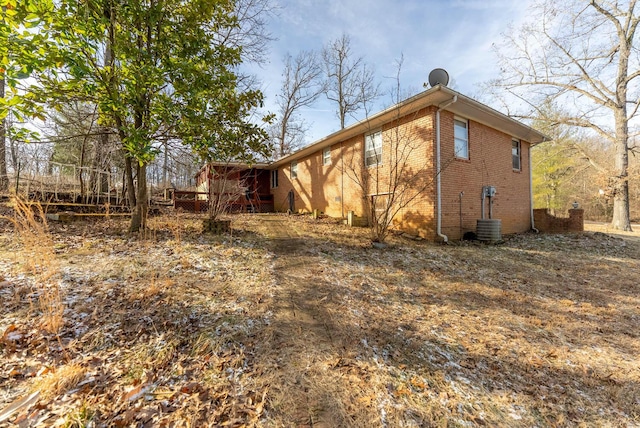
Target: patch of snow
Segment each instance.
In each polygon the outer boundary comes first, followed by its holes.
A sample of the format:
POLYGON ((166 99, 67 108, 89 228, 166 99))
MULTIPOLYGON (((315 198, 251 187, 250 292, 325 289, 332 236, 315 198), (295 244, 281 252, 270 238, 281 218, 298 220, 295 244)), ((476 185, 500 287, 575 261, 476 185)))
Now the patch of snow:
POLYGON ((387 421, 387 414, 385 408, 385 404, 386 406, 388 399, 384 399, 378 406, 380 414, 380 422, 382 427, 386 427, 388 426, 387 421))
POLYGON ((509 415, 512 419, 517 420, 521 420, 522 418, 523 417, 514 412, 510 412, 509 415))
POLYGON ((15 331, 11 332, 6 335, 6 340, 11 341, 17 341, 21 340, 24 336, 22 333, 15 331))

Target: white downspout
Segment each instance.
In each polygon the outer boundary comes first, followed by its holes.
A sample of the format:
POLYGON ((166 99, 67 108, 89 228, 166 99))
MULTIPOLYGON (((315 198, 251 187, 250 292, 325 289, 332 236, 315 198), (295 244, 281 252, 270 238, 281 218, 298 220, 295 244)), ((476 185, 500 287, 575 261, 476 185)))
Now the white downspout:
POLYGON ((539 233, 539 230, 535 228, 534 215, 534 200, 533 196, 532 173, 532 166, 531 151, 531 147, 529 144, 528 151, 529 174, 530 194, 530 207, 531 225, 531 229, 537 233, 539 233))
POLYGON ((344 201, 344 156, 343 141, 341 141, 340 144, 340 148, 341 176, 341 214, 343 219, 345 218, 344 201))
POLYGON ((457 101, 457 94, 452 99, 441 104, 436 112, 436 181, 437 203, 437 219, 436 230, 437 236, 441 237, 446 244, 448 241, 448 237, 442 233, 441 227, 442 223, 442 214, 441 191, 441 158, 440 151, 441 153, 440 120, 440 111, 457 101))

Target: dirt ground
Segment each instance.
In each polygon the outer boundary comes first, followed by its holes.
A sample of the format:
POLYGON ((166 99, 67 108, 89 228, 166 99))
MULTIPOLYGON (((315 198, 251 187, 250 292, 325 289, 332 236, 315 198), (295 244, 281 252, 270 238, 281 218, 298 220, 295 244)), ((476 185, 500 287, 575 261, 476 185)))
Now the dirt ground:
POLYGON ((611 227, 610 223, 594 222, 586 221, 584 227, 586 232, 602 232, 614 237, 621 238, 632 243, 640 244, 640 224, 632 224, 633 232, 627 232, 623 231, 615 230, 611 227))
POLYGON ((201 217, 173 213, 151 219, 150 231, 141 239, 126 236, 126 221, 116 219, 54 224, 34 237, 4 221, 0 226, 0 296, 5 303, 0 322, 0 426, 292 426, 296 427, 495 426, 640 426, 640 336, 640 244, 633 233, 623 238, 596 231, 567 235, 517 234, 496 245, 467 242, 444 245, 392 236, 386 249, 371 248, 366 229, 349 228, 331 219, 313 220, 305 216, 249 215, 232 217, 233 235, 218 237, 201 234, 201 217))

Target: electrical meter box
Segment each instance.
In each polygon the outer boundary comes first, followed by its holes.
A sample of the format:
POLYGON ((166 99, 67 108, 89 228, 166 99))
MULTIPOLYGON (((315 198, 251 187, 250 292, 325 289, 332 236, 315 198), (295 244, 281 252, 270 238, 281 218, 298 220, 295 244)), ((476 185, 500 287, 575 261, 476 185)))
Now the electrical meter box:
POLYGON ((496 187, 494 186, 485 186, 483 187, 484 191, 484 195, 487 197, 495 197, 496 195, 496 187))

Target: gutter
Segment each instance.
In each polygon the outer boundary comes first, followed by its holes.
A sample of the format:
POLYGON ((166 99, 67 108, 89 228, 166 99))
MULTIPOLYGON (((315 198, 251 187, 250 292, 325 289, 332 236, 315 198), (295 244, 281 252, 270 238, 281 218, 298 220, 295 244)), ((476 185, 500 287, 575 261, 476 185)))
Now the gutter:
POLYGON ((441 189, 441 148, 440 125, 440 111, 441 111, 458 100, 458 96, 454 95, 451 99, 440 104, 436 113, 436 180, 437 218, 436 231, 437 235, 443 239, 444 243, 448 243, 448 237, 442 233, 441 227, 442 225, 442 212, 441 189))

